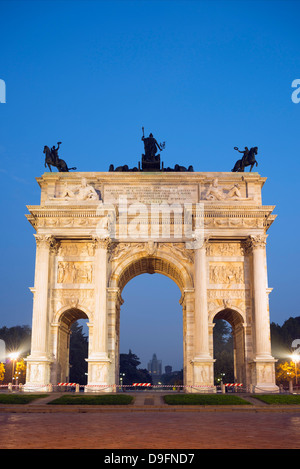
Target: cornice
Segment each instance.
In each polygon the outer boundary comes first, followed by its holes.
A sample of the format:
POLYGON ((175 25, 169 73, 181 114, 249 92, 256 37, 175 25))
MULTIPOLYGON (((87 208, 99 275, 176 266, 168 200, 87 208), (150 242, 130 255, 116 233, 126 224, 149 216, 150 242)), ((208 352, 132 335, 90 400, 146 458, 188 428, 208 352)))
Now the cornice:
POLYGON ((218 177, 219 181, 230 182, 235 182, 239 181, 248 182, 259 182, 263 185, 267 178, 260 175, 256 172, 235 173, 233 172, 169 172, 146 172, 139 171, 135 172, 89 172, 45 173, 36 179, 41 188, 44 183, 51 183, 68 180, 74 182, 79 182, 84 177, 90 182, 98 182, 114 184, 117 183, 137 183, 137 175, 140 181, 144 182, 148 181, 152 183, 160 183, 165 181, 185 183, 197 183, 206 182, 218 177))

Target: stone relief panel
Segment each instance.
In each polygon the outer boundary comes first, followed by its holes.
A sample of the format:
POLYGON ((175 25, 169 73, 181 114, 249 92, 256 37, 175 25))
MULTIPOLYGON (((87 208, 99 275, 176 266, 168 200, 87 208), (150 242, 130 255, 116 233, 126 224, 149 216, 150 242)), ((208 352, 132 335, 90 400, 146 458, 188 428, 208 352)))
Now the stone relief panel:
POLYGON ((233 284, 244 284, 244 266, 243 262, 209 262, 209 280, 210 284, 224 284, 228 285, 233 284))
POLYGON ((202 385, 206 385, 210 386, 213 382, 213 370, 211 366, 207 364, 201 364, 195 363, 194 366, 194 370, 195 382, 197 383, 201 383, 202 385))
POLYGON ((94 247, 93 243, 82 243, 70 242, 68 243, 61 243, 58 253, 59 256, 66 256, 64 257, 73 256, 82 256, 93 257, 94 255, 94 247))
POLYGON ((57 271, 57 283, 69 284, 92 283, 93 281, 93 265, 91 262, 73 261, 75 262, 69 261, 63 262, 59 260, 57 271))
POLYGON ((100 191, 95 189, 95 187, 87 182, 86 178, 82 178, 80 184, 70 184, 67 180, 62 185, 61 182, 58 186, 57 191, 58 192, 55 197, 48 197, 47 203, 102 203, 100 191))
POLYGON ((208 201, 236 201, 234 200, 241 201, 245 201, 250 200, 245 193, 245 185, 241 186, 240 184, 234 184, 229 187, 224 187, 219 184, 218 178, 214 178, 210 184, 204 190, 201 195, 201 199, 208 201))
POLYGON ((260 383, 271 383, 273 380, 273 368, 272 364, 258 364, 257 367, 257 382, 260 383))
POLYGON ((42 383, 44 382, 45 372, 45 368, 40 364, 33 363, 29 363, 28 366, 28 374, 30 377, 31 384, 32 383, 42 383))
POLYGON ((212 243, 208 245, 207 250, 207 255, 216 257, 219 256, 243 256, 243 251, 242 247, 240 243, 227 243, 223 242, 225 243, 212 243))

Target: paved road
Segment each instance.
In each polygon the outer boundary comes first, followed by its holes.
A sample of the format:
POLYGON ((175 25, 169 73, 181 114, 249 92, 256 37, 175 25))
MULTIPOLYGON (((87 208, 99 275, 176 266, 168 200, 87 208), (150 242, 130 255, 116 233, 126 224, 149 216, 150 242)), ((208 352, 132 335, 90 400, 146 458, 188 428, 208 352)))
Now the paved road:
POLYGON ((199 412, 184 411, 180 412, 161 412, 153 411, 124 412, 110 411, 106 412, 30 413, 0 413, 0 448, 5 449, 55 449, 174 449, 209 449, 213 448, 258 449, 264 448, 275 449, 300 449, 300 413, 284 412, 259 412, 233 411, 199 412))

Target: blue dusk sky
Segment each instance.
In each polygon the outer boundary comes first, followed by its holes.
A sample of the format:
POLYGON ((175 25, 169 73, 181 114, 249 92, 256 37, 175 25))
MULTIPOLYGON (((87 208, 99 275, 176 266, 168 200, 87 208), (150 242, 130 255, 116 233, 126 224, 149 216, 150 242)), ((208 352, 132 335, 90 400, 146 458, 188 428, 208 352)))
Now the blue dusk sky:
MULTIPOLYGON (((80 171, 107 171, 110 164, 136 166, 142 154, 141 128, 167 144, 162 156, 165 166, 193 165, 195 171, 231 171, 238 156, 233 147, 258 146, 258 173, 267 179, 263 191, 263 204, 276 206, 277 218, 269 231, 267 252, 269 285, 273 290, 270 296, 270 320, 280 324, 290 317, 299 315, 299 156, 300 103, 292 101, 292 82, 300 77, 300 3, 296 1, 176 1, 161 0, 115 1, 0 1, 0 78, 6 84, 6 102, 0 104, 1 252, 1 296, 0 327, 28 324, 32 322, 32 295, 29 289, 34 281, 35 245, 32 228, 25 217, 26 205, 39 204, 39 188, 35 179, 45 171, 43 147, 62 142, 60 157, 80 171)), ((177 369, 182 367, 182 312, 179 303, 180 291, 173 281, 161 275, 144 275, 132 279, 123 291, 124 304, 121 311, 121 353, 130 349, 140 357, 145 368, 153 353, 167 365, 177 369)))

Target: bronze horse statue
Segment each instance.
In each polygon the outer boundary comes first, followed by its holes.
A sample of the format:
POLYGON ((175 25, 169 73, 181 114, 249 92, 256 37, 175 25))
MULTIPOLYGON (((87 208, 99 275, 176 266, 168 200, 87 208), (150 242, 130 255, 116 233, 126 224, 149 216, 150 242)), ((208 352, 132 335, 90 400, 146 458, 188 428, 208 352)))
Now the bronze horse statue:
POLYGON ((234 167, 231 172, 244 172, 245 167, 250 166, 251 166, 250 171, 251 172, 254 166, 254 164, 258 165, 257 161, 256 160, 255 155, 257 155, 258 149, 258 147, 252 147, 249 151, 247 147, 245 147, 245 151, 241 151, 236 147, 233 148, 241 153, 243 153, 243 157, 236 162, 234 167))
POLYGON ((51 173, 52 171, 51 166, 53 166, 57 168, 59 172, 67 172, 71 170, 76 170, 77 168, 76 167, 68 168, 67 164, 64 160, 59 158, 57 153, 60 146, 61 142, 56 143, 58 144, 57 148, 56 149, 54 145, 51 149, 47 146, 44 146, 44 148, 43 152, 45 155, 45 168, 47 165, 51 173))

